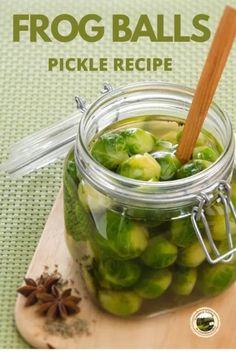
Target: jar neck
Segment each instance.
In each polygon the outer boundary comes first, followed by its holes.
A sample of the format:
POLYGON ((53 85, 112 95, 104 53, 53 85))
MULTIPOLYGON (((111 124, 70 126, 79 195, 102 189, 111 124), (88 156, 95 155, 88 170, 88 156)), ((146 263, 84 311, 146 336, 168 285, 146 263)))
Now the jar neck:
POLYGON ((81 174, 82 178, 102 193, 114 198, 123 204, 162 209, 168 209, 192 206, 196 203, 198 195, 203 192, 213 197, 215 186, 221 180, 230 181, 234 163, 234 140, 232 126, 229 117, 216 104, 212 104, 209 110, 208 115, 204 123, 204 128, 213 134, 223 147, 223 152, 216 162, 198 174, 183 179, 163 182, 148 182, 130 179, 111 172, 96 162, 89 153, 89 144, 96 134, 104 129, 115 121, 141 115, 168 115, 168 121, 172 115, 174 121, 177 118, 185 122, 193 97, 194 91, 181 86, 154 82, 146 82, 129 85, 109 92, 94 102, 82 116, 79 127, 75 149, 75 155, 77 166, 81 174))

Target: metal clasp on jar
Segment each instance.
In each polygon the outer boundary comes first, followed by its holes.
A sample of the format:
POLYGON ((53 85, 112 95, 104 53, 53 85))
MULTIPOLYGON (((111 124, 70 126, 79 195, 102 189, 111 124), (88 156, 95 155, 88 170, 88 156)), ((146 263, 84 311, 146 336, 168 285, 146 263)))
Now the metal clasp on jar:
POLYGON ((236 221, 236 213, 235 209, 231 200, 231 188, 229 184, 225 181, 220 181, 216 187, 217 191, 217 198, 223 206, 225 220, 226 238, 228 242, 229 251, 223 254, 221 254, 214 241, 205 213, 205 208, 209 205, 210 201, 209 197, 203 193, 199 196, 199 205, 194 207, 192 211, 191 219, 193 227, 200 243, 206 255, 206 257, 209 263, 214 264, 220 262, 227 263, 231 261, 235 252, 236 252, 236 248, 234 248, 230 224, 230 214, 232 213, 235 223, 236 221), (205 231, 205 233, 210 246, 210 251, 206 243, 200 230, 198 224, 201 220, 205 231))
MULTIPOLYGON (((82 113, 83 113, 87 110, 86 101, 84 97, 80 96, 75 96, 75 100, 77 108, 82 113)), ((104 94, 111 92, 113 89, 112 85, 108 82, 104 82, 101 91, 101 93, 104 94)))

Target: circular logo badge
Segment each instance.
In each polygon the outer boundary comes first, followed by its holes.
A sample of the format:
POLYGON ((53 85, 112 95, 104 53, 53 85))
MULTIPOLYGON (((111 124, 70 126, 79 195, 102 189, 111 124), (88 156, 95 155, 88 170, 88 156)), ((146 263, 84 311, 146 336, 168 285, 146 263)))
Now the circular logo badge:
POLYGON ((195 334, 201 337, 208 337, 212 336, 218 332, 220 325, 220 320, 219 316, 216 311, 212 309, 207 307, 202 307, 204 308, 200 308, 192 314, 190 322, 191 328, 194 334, 195 334))

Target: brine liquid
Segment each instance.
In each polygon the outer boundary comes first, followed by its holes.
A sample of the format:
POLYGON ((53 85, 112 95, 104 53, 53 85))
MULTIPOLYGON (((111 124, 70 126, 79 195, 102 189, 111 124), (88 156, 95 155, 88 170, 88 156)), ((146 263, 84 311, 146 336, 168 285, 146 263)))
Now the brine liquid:
MULTIPOLYGON (((146 272, 156 270, 143 262, 142 253, 136 256, 131 255, 125 259, 116 252, 116 245, 113 239, 111 244, 107 233, 108 228, 106 214, 112 211, 117 214, 122 213, 117 201, 111 199, 107 196, 102 195, 90 186, 85 186, 81 193, 82 180, 75 174, 73 152, 70 152, 65 164, 64 177, 64 207, 67 245, 73 257, 83 269, 83 274, 86 286, 91 294, 91 298, 104 310, 104 306, 99 302, 99 292, 111 292, 122 294, 127 292, 137 294, 137 282, 128 287, 117 287, 104 280, 99 272, 99 264, 105 259, 113 258, 112 253, 121 262, 133 262, 138 265, 142 276, 146 272)), ((183 251, 198 241, 192 230, 191 222, 181 228, 185 239, 181 240, 181 233, 177 227, 178 235, 173 234, 176 220, 170 218, 166 210, 166 221, 158 221, 158 207, 154 210, 147 209, 139 210, 130 210, 127 205, 125 217, 128 221, 130 226, 145 228, 148 234, 148 242, 156 237, 162 237, 174 244, 178 252, 176 260, 170 265, 165 267, 172 275, 172 282, 162 294, 153 299, 142 298, 140 308, 129 314, 133 316, 149 316, 161 313, 199 301, 204 298, 214 296, 223 291, 236 279, 236 271, 235 260, 231 264, 220 267, 213 265, 209 265, 201 251, 190 254, 191 247, 184 263, 180 262, 183 251), (189 294, 181 295, 176 293, 173 289, 173 284, 177 273, 189 268, 194 268, 197 273, 197 278, 189 294), (205 280, 203 275, 209 271, 209 282, 212 281, 212 288, 205 280), (194 239, 189 239, 185 228, 189 228, 189 237, 194 239), (187 240, 187 246, 180 244, 187 240), (216 270, 216 277, 213 273, 212 269, 216 270)), ((113 123, 109 128, 99 134, 106 132, 116 132, 131 127, 147 130, 161 140, 168 141, 173 144, 177 143, 176 136, 183 128, 182 121, 173 121, 172 117, 142 116, 113 123)), ((215 233, 217 247, 221 247, 225 243, 223 209, 218 202, 211 206, 213 213, 209 213, 208 221, 215 233)), ((209 145, 215 147, 220 154, 222 150, 220 143, 208 132, 202 131, 209 145)), ((232 183, 232 193, 233 203, 236 199, 236 176, 234 172, 232 183)), ((183 279, 183 287, 186 285, 183 279)), ((189 214, 186 219, 190 220, 189 214)), ((232 236, 236 236, 236 231, 232 236)))

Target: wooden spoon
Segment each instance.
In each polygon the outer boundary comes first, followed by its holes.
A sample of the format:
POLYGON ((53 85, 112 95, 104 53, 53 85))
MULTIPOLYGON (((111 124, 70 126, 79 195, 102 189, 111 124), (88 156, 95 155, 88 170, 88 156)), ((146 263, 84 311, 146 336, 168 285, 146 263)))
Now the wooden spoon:
POLYGON ((176 154, 177 158, 183 163, 187 162, 191 157, 195 145, 205 118, 212 100, 232 46, 236 35, 236 9, 228 6, 225 9, 214 38, 199 80, 188 115, 176 154))

